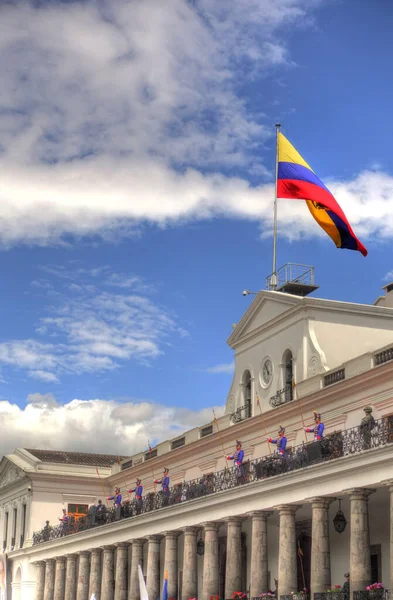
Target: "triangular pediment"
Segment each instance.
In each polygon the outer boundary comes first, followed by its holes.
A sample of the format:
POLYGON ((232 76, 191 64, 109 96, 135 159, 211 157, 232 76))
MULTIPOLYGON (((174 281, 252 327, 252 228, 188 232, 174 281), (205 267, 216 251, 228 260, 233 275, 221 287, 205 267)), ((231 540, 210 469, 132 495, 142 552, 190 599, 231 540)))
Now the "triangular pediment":
POLYGON ((3 457, 0 464, 0 489, 4 488, 24 478, 25 476, 25 472, 10 461, 7 457, 3 457))
POLYGON ((258 330, 263 327, 267 327, 269 323, 273 323, 278 317, 289 311, 304 299, 297 296, 292 296, 278 292, 260 291, 257 296, 233 331, 227 342, 231 347, 235 347, 240 340, 254 331, 258 330))

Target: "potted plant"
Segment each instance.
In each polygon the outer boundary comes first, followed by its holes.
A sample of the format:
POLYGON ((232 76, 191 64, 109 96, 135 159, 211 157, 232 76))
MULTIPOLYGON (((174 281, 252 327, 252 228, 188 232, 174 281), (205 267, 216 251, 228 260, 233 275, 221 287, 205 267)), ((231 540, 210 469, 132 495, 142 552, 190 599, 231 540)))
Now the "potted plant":
POLYGON ((378 600, 383 598, 384 594, 384 587, 383 583, 379 582, 378 583, 374 583, 369 586, 366 587, 366 589, 369 593, 369 598, 374 600, 378 600))
POLYGON ((232 595, 232 600, 246 600, 247 598, 247 594, 239 591, 240 592, 234 592, 232 595))
POLYGON ((342 593, 342 586, 337 584, 332 587, 333 586, 328 586, 326 593, 332 593, 330 594, 338 593, 342 593))

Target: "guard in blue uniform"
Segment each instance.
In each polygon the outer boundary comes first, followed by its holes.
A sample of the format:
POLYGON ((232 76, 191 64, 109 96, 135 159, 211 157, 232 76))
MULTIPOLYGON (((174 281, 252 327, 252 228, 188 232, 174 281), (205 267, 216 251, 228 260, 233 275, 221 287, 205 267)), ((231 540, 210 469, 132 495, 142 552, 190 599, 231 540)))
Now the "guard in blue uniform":
POLYGON ((143 486, 141 485, 141 481, 138 477, 136 480, 136 486, 134 489, 128 490, 128 493, 135 493, 136 509, 138 515, 142 507, 142 502, 143 486))
POLYGON ((322 422, 321 418, 321 414, 314 411, 314 414, 315 426, 313 427, 304 428, 305 432, 314 434, 314 441, 320 441, 323 439, 324 425, 322 422))
POLYGON ((244 451, 242 448, 242 442, 238 440, 236 440, 236 450, 233 455, 227 455, 224 457, 228 460, 232 460, 234 461, 234 465, 240 468, 242 466, 244 458, 244 451))
POLYGON ((156 484, 161 484, 162 488, 162 493, 163 491, 164 496, 168 497, 169 495, 169 488, 170 484, 169 469, 165 467, 164 470, 164 477, 160 480, 154 480, 155 485, 156 484))
POLYGON ((268 442, 277 445, 277 452, 283 457, 287 456, 286 455, 286 451, 287 439, 285 436, 285 428, 281 426, 280 427, 278 433, 278 438, 276 439, 272 439, 271 437, 267 437, 268 442))
POLYGON ((107 497, 107 500, 113 500, 114 502, 114 507, 120 507, 121 505, 122 500, 122 496, 120 492, 120 488, 116 486, 115 491, 115 495, 111 497, 107 497))
POLYGON ((227 455, 224 457, 228 460, 233 460, 235 468, 236 475, 240 478, 240 482, 244 482, 245 472, 245 466, 243 462, 244 460, 244 451, 242 448, 242 442, 236 439, 236 450, 233 455, 227 455))

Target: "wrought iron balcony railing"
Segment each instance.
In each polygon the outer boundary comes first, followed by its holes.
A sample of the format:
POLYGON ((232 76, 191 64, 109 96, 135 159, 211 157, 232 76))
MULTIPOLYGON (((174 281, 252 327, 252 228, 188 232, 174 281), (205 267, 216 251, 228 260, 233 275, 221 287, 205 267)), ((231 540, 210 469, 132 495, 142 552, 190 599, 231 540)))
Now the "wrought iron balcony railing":
POLYGON ((291 384, 287 384, 284 388, 278 391, 275 395, 270 398, 269 403, 272 407, 277 407, 293 400, 293 387, 291 384))
POLYGON ((252 405, 248 404, 238 408, 235 412, 230 415, 230 421, 235 424, 240 422, 251 417, 251 406, 252 405))
POLYGON ((373 590, 369 590, 353 591, 353 600, 390 600, 391 594, 391 590, 382 588, 373 590))
MULTIPOLYGON (((124 501, 121 507, 105 509, 101 514, 94 505, 89 508, 88 515, 77 520, 70 519, 69 523, 52 527, 48 525, 33 534, 33 545, 38 544, 121 520, 130 518, 166 507, 179 504, 272 477, 281 475, 316 464, 332 461, 341 457, 354 455, 364 451, 382 447, 393 442, 393 429, 390 419, 385 417, 375 422, 373 427, 359 425, 359 426, 329 435, 321 441, 301 445, 289 450, 284 457, 278 453, 247 461, 239 467, 232 467, 186 482, 175 485, 166 492, 149 493, 140 500, 124 501)), ((357 600, 374 600, 370 596, 366 599, 360 598, 357 600)))

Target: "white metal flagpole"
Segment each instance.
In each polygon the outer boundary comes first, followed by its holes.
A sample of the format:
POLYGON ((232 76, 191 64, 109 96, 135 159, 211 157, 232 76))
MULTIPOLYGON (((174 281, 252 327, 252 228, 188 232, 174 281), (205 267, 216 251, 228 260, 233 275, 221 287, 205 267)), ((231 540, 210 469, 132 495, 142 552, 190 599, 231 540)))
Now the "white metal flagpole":
POLYGON ((280 123, 276 123, 276 158, 275 181, 274 210, 273 231, 273 271, 270 283, 273 290, 276 290, 277 286, 277 258, 276 254, 277 240, 277 192, 278 170, 278 155, 279 139, 280 123))

